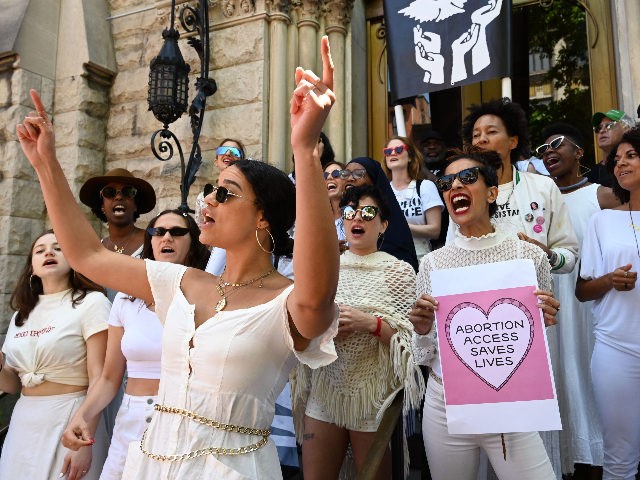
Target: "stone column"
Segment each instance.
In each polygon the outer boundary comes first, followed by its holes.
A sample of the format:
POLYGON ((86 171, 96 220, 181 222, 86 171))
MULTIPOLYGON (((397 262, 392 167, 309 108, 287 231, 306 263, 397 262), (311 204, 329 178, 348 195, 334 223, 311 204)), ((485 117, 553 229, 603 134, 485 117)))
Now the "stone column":
POLYGON ((616 59, 619 100, 618 106, 633 118, 636 119, 636 111, 640 100, 637 96, 640 89, 640 67, 637 61, 640 56, 640 46, 637 40, 640 36, 640 26, 638 22, 640 15, 640 4, 636 1, 628 0, 626 1, 612 2, 612 13, 614 29, 617 33, 615 40, 615 55, 616 59))
POLYGON ((289 106, 287 82, 287 40, 288 34, 287 29, 290 21, 289 12, 289 2, 284 0, 268 0, 269 16, 270 25, 269 30, 269 100, 268 162, 284 171, 287 171, 288 119, 289 106))
POLYGON ((298 0, 291 3, 298 12, 298 18, 297 25, 298 29, 299 65, 305 69, 311 69, 315 70, 318 63, 318 32, 320 25, 319 21, 320 7, 323 0, 298 0))
POLYGON ((346 93, 345 56, 347 29, 351 19, 351 11, 353 7, 353 0, 328 0, 324 8, 326 25, 326 32, 329 38, 335 68, 334 79, 334 89, 337 99, 329 116, 324 130, 332 144, 337 160, 345 162, 349 160, 346 156, 346 120, 345 97, 346 93))

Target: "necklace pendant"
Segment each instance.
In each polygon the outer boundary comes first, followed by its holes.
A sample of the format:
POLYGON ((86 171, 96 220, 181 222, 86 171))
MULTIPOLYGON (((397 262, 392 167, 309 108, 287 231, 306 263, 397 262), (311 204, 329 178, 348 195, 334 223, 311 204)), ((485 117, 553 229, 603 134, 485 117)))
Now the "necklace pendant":
POLYGON ((219 312, 223 310, 226 306, 226 297, 224 297, 219 301, 218 301, 215 307, 216 312, 219 312))

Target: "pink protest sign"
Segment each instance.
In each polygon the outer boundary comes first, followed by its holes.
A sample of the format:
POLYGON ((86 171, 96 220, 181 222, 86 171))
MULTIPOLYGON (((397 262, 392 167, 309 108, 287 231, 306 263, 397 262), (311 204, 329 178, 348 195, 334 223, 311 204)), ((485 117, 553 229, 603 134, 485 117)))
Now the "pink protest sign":
POLYGON ((560 422, 542 315, 537 305, 535 268, 531 260, 515 260, 484 265, 431 272, 433 291, 439 302, 436 318, 437 337, 444 385, 447 420, 450 433, 492 433, 560 429, 560 422))

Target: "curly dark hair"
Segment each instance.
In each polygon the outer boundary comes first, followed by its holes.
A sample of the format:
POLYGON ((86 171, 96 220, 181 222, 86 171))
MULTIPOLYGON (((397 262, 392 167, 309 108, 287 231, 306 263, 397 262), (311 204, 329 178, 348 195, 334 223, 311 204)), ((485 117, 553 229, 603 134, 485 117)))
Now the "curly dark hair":
POLYGON ((623 135, 620 141, 611 151, 607 157, 605 167, 613 179, 612 184, 612 188, 613 192, 622 203, 627 203, 630 199, 630 192, 619 185, 617 177, 613 174, 616 163, 615 159, 619 145, 623 143, 627 143, 631 145, 636 152, 640 153, 640 127, 636 127, 626 131, 623 135))
POLYGON ((256 198, 256 206, 263 211, 266 219, 269 223, 269 230, 276 245, 272 245, 274 255, 278 256, 282 255, 289 256, 293 250, 293 240, 288 234, 288 230, 293 226, 295 219, 295 199, 296 191, 294 186, 285 173, 267 163, 251 160, 238 160, 231 166, 238 168, 251 185, 256 198))
POLYGON ((389 205, 382 195, 379 189, 374 185, 364 185, 355 187, 346 190, 339 204, 340 208, 343 208, 348 205, 357 205, 360 199, 364 197, 372 197, 378 206, 380 217, 382 221, 388 221, 390 214, 390 209, 389 205))
MULTIPOLYGON (((178 209, 168 209, 161 212, 150 221, 147 228, 153 228, 158 219, 164 215, 171 213, 182 217, 185 221, 189 230, 190 240, 190 248, 184 263, 185 266, 204 270, 208 261, 210 253, 208 248, 199 241, 200 230, 195 220, 190 215, 185 213, 178 209)), ((151 243, 151 236, 145 228, 144 240, 143 245, 142 258, 155 260, 151 243)))
MULTIPOLYGON (((48 230, 37 236, 32 243, 24 266, 18 278, 15 290, 13 292, 10 301, 11 308, 16 311, 15 321, 15 325, 19 327, 23 325, 26 320, 39 301, 39 295, 43 294, 43 286, 41 278, 33 274, 32 262, 33 256, 33 251, 37 241, 47 234, 54 234, 54 230, 48 230)), ((72 290, 71 295, 72 307, 74 308, 83 301, 88 292, 95 291, 104 293, 104 288, 98 285, 72 269, 70 269, 68 276, 69 286, 72 290)))
MULTIPOLYGON (((479 164, 479 170, 483 177, 486 185, 489 187, 498 187, 499 183, 497 171, 502 166, 502 162, 498 153, 494 151, 484 151, 475 147, 470 147, 463 150, 448 150, 450 155, 446 158, 443 170, 444 171, 452 164, 459 160, 465 159, 474 161, 479 164)), ((489 214, 491 218, 497 211, 498 205, 495 201, 489 204, 489 214)))
POLYGON ((489 101, 480 105, 472 105, 469 109, 469 113, 463 122, 462 131, 463 141, 468 145, 472 144, 473 131, 476 121, 481 117, 485 115, 494 115, 500 118, 504 124, 509 136, 518 136, 518 144, 510 153, 510 160, 512 164, 524 157, 530 155, 530 142, 527 118, 525 112, 519 104, 512 102, 507 98, 503 98, 489 101))

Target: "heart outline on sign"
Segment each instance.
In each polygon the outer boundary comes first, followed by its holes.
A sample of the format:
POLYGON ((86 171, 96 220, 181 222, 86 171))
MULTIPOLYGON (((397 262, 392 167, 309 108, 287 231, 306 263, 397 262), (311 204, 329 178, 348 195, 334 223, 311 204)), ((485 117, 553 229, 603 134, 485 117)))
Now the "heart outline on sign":
POLYGON ((518 369, 530 351, 534 337, 534 323, 532 314, 529 310, 523 303, 516 299, 510 298, 500 298, 491 304, 487 311, 475 303, 471 302, 462 302, 451 309, 446 319, 444 328, 446 337, 451 350, 466 368, 468 369, 488 386, 496 391, 502 389, 518 369), (453 317, 460 311, 465 308, 473 308, 478 310, 488 319, 493 308, 503 304, 511 304, 523 312, 529 322, 530 334, 528 344, 521 358, 511 372, 502 383, 496 387, 471 367, 460 355, 456 349, 451 338, 450 328, 453 317))

